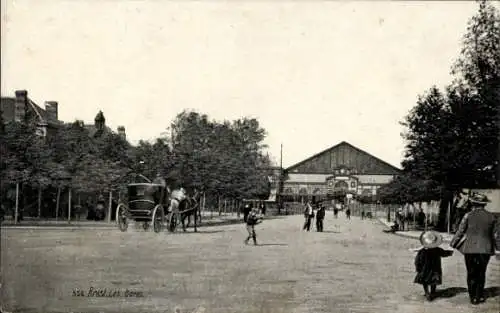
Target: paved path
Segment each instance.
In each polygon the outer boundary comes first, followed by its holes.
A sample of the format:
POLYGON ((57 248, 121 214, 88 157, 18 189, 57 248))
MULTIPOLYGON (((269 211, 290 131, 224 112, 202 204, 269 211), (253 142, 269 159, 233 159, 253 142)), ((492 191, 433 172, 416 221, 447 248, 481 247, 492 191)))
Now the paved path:
POLYGON ((442 297, 429 304, 423 299, 421 287, 412 283, 414 272, 413 262, 414 254, 407 249, 417 246, 417 240, 382 233, 383 226, 377 220, 335 219, 328 213, 324 233, 301 231, 302 217, 296 216, 266 221, 257 227, 260 246, 246 246, 242 243, 246 235, 243 225, 220 226, 200 229, 200 233, 158 234, 133 229, 125 233, 110 229, 45 230, 2 229, 2 293, 3 307, 8 311, 33 312, 175 312, 175 307, 182 308, 179 312, 304 313, 336 312, 341 313, 433 312, 448 313, 499 312, 500 288, 500 261, 491 260, 486 287, 495 295, 479 307, 470 306, 465 289, 465 268, 462 256, 458 253, 443 261, 444 280, 442 297), (94 297, 99 289, 106 289, 113 298, 87 297, 90 288, 94 288, 94 297), (134 295, 143 297, 123 297, 126 289, 134 295), (82 291, 83 297, 75 296, 82 291))
MULTIPOLYGON (((117 228, 117 225, 115 221, 107 222, 107 220, 103 221, 74 220, 70 222, 66 220, 59 220, 51 219, 47 220, 27 219, 16 224, 11 219, 1 222, 1 228, 12 228, 35 229, 42 227, 47 229, 74 228, 76 229, 81 228, 117 228)), ((207 226, 227 224, 232 224, 242 222, 243 216, 238 217, 236 214, 224 214, 219 216, 217 213, 212 214, 203 214, 200 227, 207 226)), ((193 221, 191 221, 191 228, 193 225, 193 221)), ((134 224, 133 220, 130 224, 134 224)))
MULTIPOLYGON (((393 234, 401 236, 403 237, 407 237, 411 238, 418 239, 422 233, 422 231, 413 230, 410 230, 406 231, 398 231, 393 234)), ((441 232, 442 238, 443 238, 443 242, 448 243, 452 240, 453 236, 452 234, 446 233, 441 232)), ((378 218, 378 221, 384 225, 385 225, 388 230, 393 224, 393 222, 387 222, 386 218, 378 218)))

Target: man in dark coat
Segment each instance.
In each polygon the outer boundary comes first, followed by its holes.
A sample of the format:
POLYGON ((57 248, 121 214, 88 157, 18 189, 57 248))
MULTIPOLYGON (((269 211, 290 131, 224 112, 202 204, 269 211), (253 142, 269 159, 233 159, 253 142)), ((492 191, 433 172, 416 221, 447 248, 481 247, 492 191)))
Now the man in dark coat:
POLYGON ((325 208, 322 204, 317 211, 316 216, 316 227, 318 232, 323 232, 323 222, 325 215, 325 208))
POLYGON ((495 250, 500 250, 500 233, 499 229, 500 225, 493 214, 484 209, 489 200, 485 195, 477 193, 470 197, 469 201, 472 207, 472 211, 466 214, 463 218, 455 235, 449 245, 458 250, 464 255, 467 272, 467 283, 470 300, 471 303, 476 305, 485 301, 484 287, 485 283, 487 266, 491 256, 495 254, 495 250))
POLYGON ((262 215, 265 215, 266 213, 266 206, 264 202, 261 202, 260 205, 260 210, 262 215))

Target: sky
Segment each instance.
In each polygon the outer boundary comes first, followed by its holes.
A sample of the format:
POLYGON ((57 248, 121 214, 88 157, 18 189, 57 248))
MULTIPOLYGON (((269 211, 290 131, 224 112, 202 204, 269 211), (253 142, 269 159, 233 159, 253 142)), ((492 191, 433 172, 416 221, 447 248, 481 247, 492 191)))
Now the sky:
POLYGON ((283 166, 288 167, 342 141, 346 141, 398 167, 402 161, 405 143, 400 134, 405 130, 399 123, 415 104, 418 96, 434 85, 441 88, 451 82, 450 68, 459 53, 468 20, 477 10, 477 3, 469 1, 451 2, 269 1, 195 1, 1 0, 1 96, 13 96, 16 89, 26 89, 30 98, 40 105, 49 100, 59 101, 59 119, 69 122, 79 119, 91 123, 99 110, 103 110, 107 125, 116 130, 119 125, 125 126, 128 139, 134 144, 140 139, 152 139, 164 133, 177 114, 185 110, 195 110, 219 121, 254 116, 267 131, 266 143, 271 156, 279 164, 281 143, 283 147, 283 166))

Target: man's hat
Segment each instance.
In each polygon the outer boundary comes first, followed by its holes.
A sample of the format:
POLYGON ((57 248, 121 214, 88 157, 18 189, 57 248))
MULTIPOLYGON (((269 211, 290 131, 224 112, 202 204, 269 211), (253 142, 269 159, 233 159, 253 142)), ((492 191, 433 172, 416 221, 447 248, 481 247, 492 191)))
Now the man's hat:
POLYGON ((488 203, 490 202, 490 201, 486 195, 479 193, 474 193, 474 194, 470 196, 469 200, 471 204, 476 205, 484 206, 488 203))
POLYGON ((426 231, 421 234, 419 239, 422 245, 426 248, 434 248, 440 246, 442 242, 442 237, 439 233, 432 231, 426 231))

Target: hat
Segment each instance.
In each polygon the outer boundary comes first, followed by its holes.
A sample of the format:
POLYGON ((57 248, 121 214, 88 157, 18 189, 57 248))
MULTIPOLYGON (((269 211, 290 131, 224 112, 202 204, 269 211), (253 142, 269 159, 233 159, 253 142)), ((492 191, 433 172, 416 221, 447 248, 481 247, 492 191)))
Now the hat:
POLYGON ((439 246, 442 242, 442 237, 439 233, 432 231, 426 231, 421 234, 419 239, 422 245, 426 248, 434 248, 439 246))
POLYGON ((484 206, 488 203, 490 202, 490 201, 486 195, 479 193, 474 193, 471 197, 470 195, 469 201, 472 203, 470 204, 484 206))

